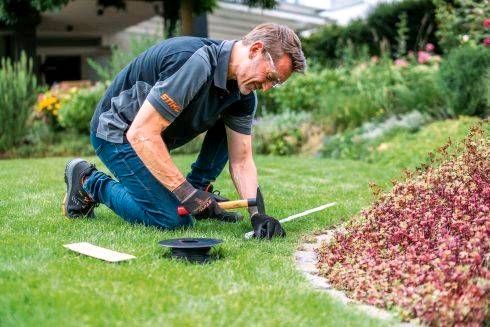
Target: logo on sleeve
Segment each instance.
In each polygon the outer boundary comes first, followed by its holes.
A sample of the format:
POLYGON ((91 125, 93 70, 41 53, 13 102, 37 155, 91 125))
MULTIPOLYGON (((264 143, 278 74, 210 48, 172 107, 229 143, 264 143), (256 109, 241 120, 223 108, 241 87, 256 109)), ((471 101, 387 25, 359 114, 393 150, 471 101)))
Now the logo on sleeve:
POLYGON ((181 110, 181 109, 180 105, 173 100, 168 94, 164 93, 163 93, 160 98, 175 112, 179 113, 181 110))

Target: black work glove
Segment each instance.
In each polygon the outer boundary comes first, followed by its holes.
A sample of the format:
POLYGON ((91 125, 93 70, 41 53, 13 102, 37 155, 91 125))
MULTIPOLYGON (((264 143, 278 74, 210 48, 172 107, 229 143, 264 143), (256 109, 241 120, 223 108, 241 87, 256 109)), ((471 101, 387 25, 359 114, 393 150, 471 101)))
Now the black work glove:
POLYGON ((232 212, 228 212, 220 208, 211 193, 194 188, 189 182, 185 181, 172 192, 181 202, 185 209, 198 220, 210 218, 230 222, 235 222, 241 220, 242 216, 232 212))
POLYGON ((278 220, 270 216, 263 214, 256 213, 251 217, 251 221, 253 228, 254 232, 253 237, 258 238, 265 238, 270 239, 275 236, 285 237, 286 234, 278 220))

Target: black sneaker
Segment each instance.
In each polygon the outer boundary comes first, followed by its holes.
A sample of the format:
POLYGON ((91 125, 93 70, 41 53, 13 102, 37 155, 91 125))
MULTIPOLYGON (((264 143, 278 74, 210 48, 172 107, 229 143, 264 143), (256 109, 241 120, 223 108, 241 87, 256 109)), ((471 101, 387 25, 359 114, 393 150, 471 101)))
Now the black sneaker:
POLYGON ((82 185, 82 180, 96 170, 95 165, 91 164, 85 160, 77 158, 68 162, 65 169, 65 177, 64 177, 67 188, 66 194, 65 194, 62 206, 63 214, 70 218, 75 218, 84 217, 95 218, 94 209, 98 204, 90 198, 87 192, 84 191, 82 185))
POLYGON ((223 202, 230 201, 229 199, 224 197, 220 195, 220 191, 218 190, 214 190, 214 188, 212 184, 208 184, 203 190, 209 193, 211 193, 217 202, 223 202))

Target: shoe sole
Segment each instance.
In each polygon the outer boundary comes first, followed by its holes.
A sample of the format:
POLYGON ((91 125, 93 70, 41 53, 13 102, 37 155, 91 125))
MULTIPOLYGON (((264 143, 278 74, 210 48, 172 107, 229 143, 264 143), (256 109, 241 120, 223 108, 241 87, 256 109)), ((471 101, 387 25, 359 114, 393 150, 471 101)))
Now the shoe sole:
POLYGON ((67 191, 64 196, 62 207, 62 211, 63 215, 69 218, 76 218, 79 216, 70 216, 67 209, 68 196, 71 192, 73 180, 73 167, 84 160, 80 158, 75 158, 77 159, 73 159, 66 164, 64 176, 65 183, 67 187, 67 191))

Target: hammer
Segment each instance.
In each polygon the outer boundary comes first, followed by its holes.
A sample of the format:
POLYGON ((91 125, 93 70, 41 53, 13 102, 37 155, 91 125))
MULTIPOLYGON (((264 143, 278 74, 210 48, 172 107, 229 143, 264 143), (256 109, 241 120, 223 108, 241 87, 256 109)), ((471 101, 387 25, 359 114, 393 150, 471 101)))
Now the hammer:
MULTIPOLYGON (((257 203, 256 198, 251 198, 247 199, 237 200, 232 201, 218 202, 217 203, 219 207, 225 210, 230 209, 242 208, 246 208, 250 207, 257 206, 257 203)), ((184 216, 189 214, 189 212, 182 206, 178 206, 177 211, 179 216, 184 216)))

